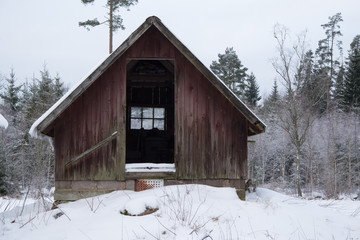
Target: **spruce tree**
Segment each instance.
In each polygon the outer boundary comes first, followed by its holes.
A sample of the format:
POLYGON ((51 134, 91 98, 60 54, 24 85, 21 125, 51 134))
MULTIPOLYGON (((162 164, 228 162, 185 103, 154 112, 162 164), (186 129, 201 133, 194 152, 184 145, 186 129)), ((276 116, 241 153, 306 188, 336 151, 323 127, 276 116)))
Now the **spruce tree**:
POLYGON ((260 90, 259 92, 259 87, 256 81, 256 79, 253 73, 252 73, 248 76, 247 81, 247 85, 245 89, 245 97, 248 103, 251 107, 255 108, 257 105, 258 101, 262 100, 261 99, 260 95, 259 97, 260 90))
POLYGON ((357 35, 353 40, 350 47, 347 66, 344 81, 344 86, 343 101, 346 106, 350 109, 354 107, 360 107, 360 35, 357 35))
POLYGON ((277 105, 279 103, 280 99, 280 95, 278 89, 277 81, 275 80, 273 84, 272 90, 269 100, 270 103, 273 104, 277 105))
POLYGON ((233 92, 236 95, 240 98, 243 98, 246 84, 245 83, 247 75, 246 72, 248 69, 242 65, 234 49, 231 47, 226 49, 224 54, 218 54, 218 61, 213 61, 210 68, 233 92))
POLYGON ((67 89, 62 85, 64 85, 62 81, 61 83, 61 79, 59 75, 57 75, 54 79, 54 95, 56 100, 61 98, 63 96, 67 89))
POLYGON ((275 79, 274 81, 271 94, 264 100, 264 104, 263 108, 265 113, 269 116, 270 121, 273 121, 274 115, 276 115, 279 113, 280 103, 281 97, 279 92, 278 89, 277 81, 275 79))
POLYGON ((10 108, 13 112, 17 111, 20 100, 19 95, 21 87, 21 85, 19 86, 15 86, 15 73, 13 69, 11 69, 9 78, 6 78, 7 84, 7 86, 5 86, 5 91, 0 95, 1 97, 10 108))
POLYGON ((344 95, 343 97, 344 91, 344 85, 345 69, 344 65, 341 65, 339 68, 337 75, 335 79, 334 89, 333 91, 333 95, 335 102, 338 106, 339 108, 343 108, 343 101, 344 95))

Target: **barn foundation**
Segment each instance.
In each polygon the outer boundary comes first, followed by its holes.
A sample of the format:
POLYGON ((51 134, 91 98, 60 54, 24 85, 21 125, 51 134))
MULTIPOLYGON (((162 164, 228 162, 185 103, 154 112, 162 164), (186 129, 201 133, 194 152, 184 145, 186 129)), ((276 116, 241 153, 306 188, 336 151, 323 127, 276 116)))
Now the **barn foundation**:
MULTIPOLYGON (((129 190, 136 191, 136 179, 130 179, 132 180, 120 181, 56 181, 54 199, 58 202, 76 201, 80 199, 92 197, 120 190, 129 190)), ((237 194, 241 200, 245 200, 245 181, 237 179, 205 179, 195 180, 185 179, 181 180, 169 179, 164 179, 164 186, 179 185, 194 184, 198 184, 211 186, 216 187, 230 187, 235 188, 237 194)))

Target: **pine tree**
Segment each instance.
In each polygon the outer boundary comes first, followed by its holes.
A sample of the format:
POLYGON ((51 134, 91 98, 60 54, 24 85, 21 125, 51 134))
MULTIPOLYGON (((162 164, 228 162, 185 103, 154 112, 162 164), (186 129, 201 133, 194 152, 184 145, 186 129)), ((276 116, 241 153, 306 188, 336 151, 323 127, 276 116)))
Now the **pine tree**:
POLYGON ((245 93, 244 94, 247 101, 250 105, 252 108, 256 107, 259 100, 260 102, 261 98, 259 95, 259 87, 256 81, 256 79, 253 73, 252 73, 248 76, 247 81, 247 85, 245 89, 245 93))
POLYGON ((326 38, 319 41, 318 46, 316 53, 319 57, 318 64, 318 68, 320 68, 319 75, 319 80, 324 84, 324 88, 326 93, 326 112, 329 112, 331 96, 331 89, 335 80, 336 72, 339 63, 336 58, 335 53, 335 45, 341 54, 342 52, 342 43, 340 40, 336 40, 342 35, 339 24, 343 21, 341 14, 342 13, 338 13, 333 16, 329 18, 329 22, 325 24, 321 25, 325 31, 326 38))
MULTIPOLYGON (((117 31, 119 29, 124 29, 123 21, 122 17, 118 13, 119 9, 122 7, 129 9, 130 6, 134 5, 139 1, 137 0, 107 0, 106 6, 109 10, 108 17, 105 21, 101 22, 99 22, 97 18, 87 20, 83 22, 79 22, 79 27, 84 27, 88 30, 90 30, 90 27, 94 27, 98 26, 102 24, 108 24, 109 28, 109 53, 111 54, 113 50, 112 41, 113 37, 113 33, 117 31)), ((84 5, 91 4, 93 4, 95 0, 81 0, 84 5)))
POLYGON ((224 54, 218 54, 218 61, 213 61, 210 68, 234 93, 236 95, 240 98, 243 98, 244 93, 245 89, 245 81, 247 76, 246 72, 248 69, 242 65, 234 49, 231 47, 226 49, 224 54))
POLYGON ((344 82, 344 90, 343 101, 346 106, 350 109, 354 107, 360 107, 360 35, 357 35, 353 40, 350 45, 350 49, 344 82))

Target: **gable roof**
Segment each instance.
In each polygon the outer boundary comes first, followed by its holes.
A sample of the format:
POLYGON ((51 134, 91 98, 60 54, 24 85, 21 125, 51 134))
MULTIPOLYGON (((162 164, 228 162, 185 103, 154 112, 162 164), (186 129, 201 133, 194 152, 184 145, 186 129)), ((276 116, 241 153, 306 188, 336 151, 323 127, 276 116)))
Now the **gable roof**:
POLYGON ((152 26, 155 26, 180 52, 206 77, 245 117, 249 123, 248 135, 253 135, 261 133, 265 131, 266 126, 241 100, 210 70, 196 57, 192 54, 188 48, 183 44, 179 40, 155 15, 146 19, 146 21, 133 32, 117 49, 88 76, 85 79, 74 86, 33 124, 29 132, 32 136, 37 137, 47 132, 56 118, 68 107, 97 79, 134 43, 152 26))

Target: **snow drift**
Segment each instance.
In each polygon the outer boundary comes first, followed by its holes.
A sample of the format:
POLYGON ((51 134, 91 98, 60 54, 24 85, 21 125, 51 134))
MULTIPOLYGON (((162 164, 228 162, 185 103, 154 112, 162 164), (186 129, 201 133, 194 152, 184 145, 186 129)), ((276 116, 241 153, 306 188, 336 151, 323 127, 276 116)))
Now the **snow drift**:
POLYGON ((325 239, 360 239, 360 201, 344 200, 308 200, 291 197, 268 190, 259 188, 256 192, 247 195, 247 201, 239 201, 234 188, 217 188, 200 185, 184 185, 180 186, 171 186, 139 192, 127 191, 118 191, 97 197, 85 199, 70 203, 59 205, 58 209, 47 211, 39 209, 28 211, 20 216, 4 212, 0 214, 0 234, 2 239, 112 239, 325 239), (130 216, 140 214, 148 208, 157 209, 153 213, 142 216, 130 216), (128 215, 124 215, 125 210, 128 215))

